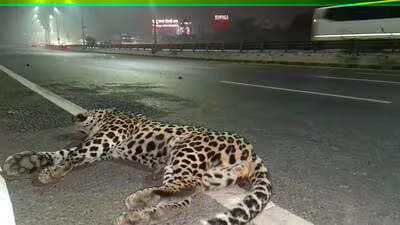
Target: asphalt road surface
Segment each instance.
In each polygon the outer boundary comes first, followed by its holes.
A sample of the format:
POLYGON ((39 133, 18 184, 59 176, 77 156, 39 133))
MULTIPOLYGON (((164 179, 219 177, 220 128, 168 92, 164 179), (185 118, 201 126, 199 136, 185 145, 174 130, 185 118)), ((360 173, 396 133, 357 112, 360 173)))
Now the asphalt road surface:
MULTIPOLYGON (((394 225, 400 223, 400 147, 400 74, 386 72, 344 69, 263 65, 141 57, 105 54, 64 52, 35 49, 2 48, 0 52, 0 64, 29 80, 87 109, 104 108, 114 108, 146 114, 150 118, 179 123, 206 126, 215 129, 233 131, 248 137, 271 171, 275 190, 273 201, 278 205, 316 224, 377 224, 394 225)), ((18 225, 29 224, 109 224, 110 220, 123 210, 123 199, 135 190, 156 183, 149 172, 122 163, 104 162, 72 172, 56 185, 43 187, 33 186, 28 179, 8 182, 18 225)), ((72 145, 81 138, 72 132, 71 115, 21 85, 4 74, 0 72, 0 161, 4 160, 7 155, 26 150, 54 151, 68 145, 72 145)), ((222 206, 205 197, 198 199, 185 215, 174 218, 172 224, 190 224, 190 218, 213 215, 215 211, 223 211, 222 206)))

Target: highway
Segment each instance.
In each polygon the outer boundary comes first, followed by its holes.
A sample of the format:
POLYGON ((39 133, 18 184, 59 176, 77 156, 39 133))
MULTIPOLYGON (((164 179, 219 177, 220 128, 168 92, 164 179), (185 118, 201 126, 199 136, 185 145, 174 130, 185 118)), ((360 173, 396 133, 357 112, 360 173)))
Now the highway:
MULTIPOLYGON (((377 224, 394 225, 400 223, 400 150, 400 72, 313 67, 248 64, 159 58, 21 48, 1 48, 0 53, 0 64, 30 81, 86 109, 105 108, 115 108, 144 114, 153 119, 183 124, 199 125, 221 130, 233 131, 245 136, 253 143, 257 152, 263 159, 271 172, 274 186, 273 203, 315 224, 377 224)), ((123 199, 135 190, 154 184, 150 173, 125 163, 113 162, 103 162, 72 172, 56 185, 39 186, 26 179, 7 182, 13 204, 17 225, 34 224, 107 224, 123 210, 123 199)), ((44 151, 54 151, 79 140, 80 136, 72 131, 71 115, 20 84, 0 71, 0 162, 4 161, 9 154, 27 150, 44 151)), ((195 202, 192 209, 181 217, 173 218, 171 224, 189 224, 188 218, 211 216, 217 211, 224 211, 222 206, 206 197, 195 202)))

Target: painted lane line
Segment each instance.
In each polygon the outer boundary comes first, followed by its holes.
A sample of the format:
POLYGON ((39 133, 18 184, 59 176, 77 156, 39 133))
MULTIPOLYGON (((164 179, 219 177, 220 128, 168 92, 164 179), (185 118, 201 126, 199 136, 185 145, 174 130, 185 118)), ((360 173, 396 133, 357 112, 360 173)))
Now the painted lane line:
POLYGON ((317 76, 317 78, 328 79, 345 80, 355 81, 368 82, 382 83, 393 84, 400 84, 400 82, 394 81, 377 80, 373 79, 368 79, 352 78, 339 77, 327 76, 317 76))
MULTIPOLYGON (((6 182, 5 182, 4 178, 0 175, 0 212, 1 224, 4 225, 15 225, 15 219, 13 211, 12 205, 7 188, 6 182)), ((0 168, 0 173, 2 172, 1 166, 0 168)))
MULTIPOLYGON (((276 205, 271 201, 270 201, 264 210, 252 220, 249 224, 262 225, 313 225, 312 223, 276 205)), ((235 185, 230 187, 226 187, 222 189, 213 190, 204 192, 209 196, 225 207, 231 209, 246 196, 247 192, 243 189, 235 185)))
POLYGON ((275 90, 291 92, 307 94, 311 94, 315 95, 333 97, 348 99, 362 101, 378 103, 385 104, 390 104, 393 102, 389 101, 376 99, 368 98, 366 98, 350 96, 334 94, 320 92, 306 91, 302 90, 292 89, 277 87, 260 85, 243 83, 230 81, 219 81, 222 83, 231 84, 235 85, 246 86, 262 88, 275 90))
POLYGON ((86 110, 79 106, 61 97, 46 89, 45 89, 38 85, 26 79, 12 71, 2 65, 0 65, 0 70, 7 74, 11 77, 19 82, 28 88, 37 93, 58 106, 63 109, 74 115, 85 112, 86 110))
MULTIPOLYGON (((288 211, 277 206, 271 201, 267 206, 265 210, 252 220, 252 223, 256 225, 313 225, 313 224, 303 219, 288 211)), ((1 70, 27 87, 52 102, 66 111, 74 115, 86 111, 85 109, 65 99, 60 96, 33 83, 1 65, 0 66, 1 70)), ((245 197, 247 191, 236 186, 235 186, 213 191, 206 192, 207 195, 225 207, 230 208, 245 197)), ((5 224, 8 225, 15 225, 13 224, 5 224)))
POLYGON ((386 73, 382 72, 368 71, 360 71, 358 72, 357 73, 357 74, 362 75, 370 75, 383 76, 387 76, 396 77, 400 76, 400 73, 399 72, 395 73, 386 73))

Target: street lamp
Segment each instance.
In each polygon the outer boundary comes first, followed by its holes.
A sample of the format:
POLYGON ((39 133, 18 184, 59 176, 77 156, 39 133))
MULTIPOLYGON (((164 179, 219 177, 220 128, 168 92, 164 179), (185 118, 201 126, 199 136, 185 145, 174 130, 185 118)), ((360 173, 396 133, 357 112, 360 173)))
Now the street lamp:
POLYGON ((31 31, 30 40, 32 45, 34 45, 34 30, 35 24, 33 23, 38 22, 38 14, 36 12, 38 11, 38 7, 35 7, 34 10, 35 14, 34 12, 33 18, 31 18, 31 31))
POLYGON ((83 6, 81 9, 81 22, 82 38, 82 47, 85 48, 86 43, 85 30, 86 26, 84 24, 84 15, 83 6))
POLYGON ((52 23, 53 16, 50 14, 49 17, 49 26, 47 31, 48 35, 48 41, 50 45, 52 44, 51 37, 51 33, 53 32, 51 23, 52 23))
POLYGON ((55 17, 56 25, 57 37, 58 45, 60 45, 60 40, 59 31, 58 18, 59 10, 55 7, 54 6, 55 17))

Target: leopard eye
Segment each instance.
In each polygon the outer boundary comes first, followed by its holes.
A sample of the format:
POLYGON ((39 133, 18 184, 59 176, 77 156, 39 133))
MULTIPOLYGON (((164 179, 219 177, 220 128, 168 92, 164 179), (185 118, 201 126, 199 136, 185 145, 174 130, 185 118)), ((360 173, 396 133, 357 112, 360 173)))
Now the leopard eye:
POLYGON ((85 121, 87 118, 88 117, 82 114, 78 114, 77 116, 76 114, 76 121, 81 122, 85 121))

